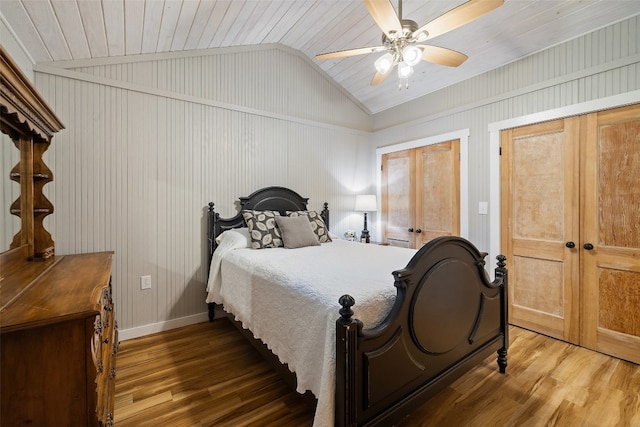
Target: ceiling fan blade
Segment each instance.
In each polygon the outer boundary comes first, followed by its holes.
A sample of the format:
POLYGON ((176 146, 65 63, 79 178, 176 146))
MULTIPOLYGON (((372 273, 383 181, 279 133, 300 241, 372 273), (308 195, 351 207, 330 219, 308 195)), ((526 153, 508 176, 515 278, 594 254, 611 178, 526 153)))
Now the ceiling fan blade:
POLYGON ((396 66, 391 66, 388 71, 385 73, 376 72, 370 83, 371 86, 378 85, 385 81, 388 76, 389 76, 391 72, 395 67, 396 66))
POLYGON ((438 64, 452 67, 456 67, 462 64, 468 57, 467 55, 447 48, 429 45, 416 45, 423 50, 422 56, 422 60, 438 64))
POLYGON ((316 59, 328 59, 346 57, 377 52, 386 50, 385 46, 377 46, 373 47, 367 47, 351 49, 332 52, 321 54, 315 56, 316 59))
POLYGON ((433 20, 417 30, 413 33, 413 37, 418 37, 419 34, 425 31, 428 33, 428 40, 455 29, 472 21, 490 12, 504 3, 504 0, 470 0, 433 20))
POLYGON ((394 9, 389 0, 363 0, 372 17, 380 28, 387 36, 391 37, 392 34, 402 34, 402 26, 398 18, 394 9))

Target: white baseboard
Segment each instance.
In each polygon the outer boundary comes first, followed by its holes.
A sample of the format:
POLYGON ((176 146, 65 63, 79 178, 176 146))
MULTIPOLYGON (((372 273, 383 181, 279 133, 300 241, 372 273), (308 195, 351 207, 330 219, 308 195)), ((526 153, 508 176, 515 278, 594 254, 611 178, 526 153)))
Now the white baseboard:
MULTIPOLYGON (((189 316, 151 324, 119 331, 119 340, 123 341, 173 329, 189 325, 208 321, 208 312, 198 314, 189 316)), ((216 317, 218 317, 219 313, 216 313, 216 317)))

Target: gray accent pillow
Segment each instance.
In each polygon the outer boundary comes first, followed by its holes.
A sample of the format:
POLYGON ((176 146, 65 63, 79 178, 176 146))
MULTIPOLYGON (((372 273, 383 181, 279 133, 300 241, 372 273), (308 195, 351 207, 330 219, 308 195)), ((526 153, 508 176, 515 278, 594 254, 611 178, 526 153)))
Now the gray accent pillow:
POLYGON ((329 231, 325 223, 320 214, 316 211, 287 211, 287 216, 291 217, 302 216, 306 216, 311 224, 312 229, 316 235, 320 243, 325 243, 333 241, 329 235, 329 231))
POLYGON ((294 217, 287 217, 277 216, 275 219, 281 233, 285 248, 297 248, 309 246, 319 246, 320 244, 315 233, 314 233, 310 223, 307 219, 302 216, 294 217))
POLYGON ((282 247, 283 243, 281 235, 276 222, 275 218, 281 215, 276 211, 266 211, 244 210, 242 213, 250 233, 251 237, 251 247, 255 249, 278 247, 282 247))

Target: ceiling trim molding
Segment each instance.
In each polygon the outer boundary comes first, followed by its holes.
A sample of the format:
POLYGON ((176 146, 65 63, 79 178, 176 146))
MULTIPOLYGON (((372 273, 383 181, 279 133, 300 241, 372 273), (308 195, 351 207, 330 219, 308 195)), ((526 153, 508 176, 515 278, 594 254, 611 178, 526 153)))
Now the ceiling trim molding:
POLYGON ((172 59, 198 57, 220 55, 274 49, 291 52, 296 51, 283 45, 273 43, 260 45, 238 46, 215 48, 180 51, 175 51, 130 55, 86 59, 40 62, 39 65, 46 65, 64 69, 108 65, 114 65, 172 59))
POLYGON ((0 20, 3 24, 5 28, 10 34, 15 42, 20 48, 25 56, 32 64, 36 64, 34 59, 26 47, 20 39, 15 32, 13 28, 3 15, 0 10, 0 20))

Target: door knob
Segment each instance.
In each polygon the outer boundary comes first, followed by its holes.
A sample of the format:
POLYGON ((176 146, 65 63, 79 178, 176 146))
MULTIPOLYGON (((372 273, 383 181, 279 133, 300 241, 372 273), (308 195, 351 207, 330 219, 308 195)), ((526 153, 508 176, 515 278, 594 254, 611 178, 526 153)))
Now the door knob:
POLYGON ((590 243, 585 243, 583 247, 586 250, 590 250, 594 249, 594 246, 590 243))
POLYGON ((415 230, 413 228, 409 228, 408 231, 408 232, 412 232, 415 230))
POLYGON ((419 228, 414 231, 418 234, 420 234, 422 230, 419 228))
POLYGON ((565 245, 566 247, 571 249, 575 247, 575 243, 571 241, 567 241, 565 245))

